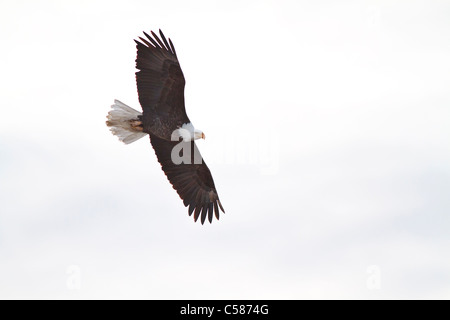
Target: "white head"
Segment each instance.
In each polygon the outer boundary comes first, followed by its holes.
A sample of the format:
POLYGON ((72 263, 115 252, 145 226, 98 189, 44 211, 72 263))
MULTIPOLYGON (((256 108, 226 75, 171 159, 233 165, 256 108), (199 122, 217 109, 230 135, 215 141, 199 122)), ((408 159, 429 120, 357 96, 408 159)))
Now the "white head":
POLYGON ((186 124, 183 124, 181 128, 176 129, 172 134, 172 141, 179 141, 179 138, 182 137, 184 142, 185 141, 190 141, 200 139, 205 139, 205 135, 201 130, 195 129, 191 122, 186 124))

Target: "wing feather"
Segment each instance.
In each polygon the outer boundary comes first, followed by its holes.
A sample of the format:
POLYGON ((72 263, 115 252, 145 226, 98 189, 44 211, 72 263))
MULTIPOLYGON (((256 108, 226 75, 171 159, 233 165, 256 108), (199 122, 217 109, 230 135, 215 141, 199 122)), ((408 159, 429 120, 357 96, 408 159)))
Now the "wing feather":
POLYGON ((194 221, 196 222, 198 220, 201 210, 202 207, 201 206, 197 206, 195 209, 194 214, 194 221))
POLYGON ((161 48, 155 40, 149 35, 145 32, 143 32, 146 37, 148 38, 155 48, 161 48))
POLYGON ((168 39, 169 41, 169 43, 171 47, 173 53, 176 57, 176 53, 175 48, 170 38, 168 39))
POLYGON ((186 123, 190 122, 185 110, 184 97, 185 78, 182 71, 172 43, 166 39, 162 32, 160 31, 163 42, 152 30, 150 35, 144 31, 145 37, 138 37, 139 40, 135 40, 137 46, 136 71, 136 78, 139 100, 143 110, 143 126, 145 131, 150 124, 148 122, 156 116, 161 117, 170 117, 170 121, 177 122, 186 123), (148 114, 153 115, 148 118, 148 114))
POLYGON ((168 50, 156 34, 152 31, 151 32, 151 33, 154 38, 158 43, 161 48, 167 50, 168 50))
POLYGON ((214 212, 215 216, 219 221, 219 211, 218 207, 217 202, 214 202, 214 212))
POLYGON ((215 205, 211 202, 209 202, 208 207, 208 219, 210 223, 212 223, 213 217, 213 205, 215 205))
POLYGON ((205 221, 207 216, 207 213, 209 205, 208 203, 204 203, 203 207, 202 208, 201 218, 201 222, 203 225, 205 221))
MULTIPOLYGON (((188 208, 189 215, 194 214, 194 220, 197 221, 199 217, 202 225, 205 221, 207 217, 211 223, 213 219, 213 214, 219 220, 219 207, 224 212, 210 171, 204 161, 200 164, 187 164, 183 163, 178 165, 174 164, 171 159, 171 151, 178 142, 165 140, 150 133, 150 140, 159 161, 168 179, 182 200, 184 205, 188 208)), ((196 148, 194 141, 190 143, 191 148, 196 148)))
POLYGON ((159 31, 159 32, 162 39, 167 50, 170 51, 173 55, 173 51, 172 53, 171 48, 168 43, 164 35, 161 30, 160 28, 159 31))

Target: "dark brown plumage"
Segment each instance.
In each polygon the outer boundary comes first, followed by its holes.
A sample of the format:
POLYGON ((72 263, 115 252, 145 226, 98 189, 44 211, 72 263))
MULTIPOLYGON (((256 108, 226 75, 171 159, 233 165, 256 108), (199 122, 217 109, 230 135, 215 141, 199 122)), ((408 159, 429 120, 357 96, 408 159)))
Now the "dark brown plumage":
POLYGON ((219 218, 219 208, 224 211, 219 199, 210 171, 204 161, 200 164, 195 164, 194 159, 195 152, 200 154, 194 141, 181 143, 185 145, 182 150, 191 149, 191 160, 190 164, 174 164, 171 158, 171 153, 173 149, 179 142, 164 140, 154 135, 150 135, 151 143, 154 149, 158 159, 168 179, 183 201, 184 205, 189 207, 188 211, 190 216, 194 211, 194 220, 196 221, 200 216, 202 225, 207 217, 211 223, 213 218, 213 213, 218 220, 219 218))
POLYGON ((185 110, 184 95, 185 80, 173 44, 169 38, 168 42, 160 29, 161 40, 156 34, 151 31, 151 36, 144 32, 146 38, 139 37, 140 41, 135 40, 137 47, 136 71, 136 77, 139 100, 143 110, 141 118, 143 132, 148 133, 159 162, 168 179, 183 201, 184 205, 189 207, 189 215, 193 214, 195 222, 200 217, 202 225, 207 218, 211 223, 214 215, 219 220, 219 208, 224 212, 218 196, 210 170, 205 163, 195 164, 193 160, 194 152, 199 152, 194 141, 185 142, 171 141, 171 136, 173 131, 190 122, 185 110), (174 164, 171 158, 172 150, 179 142, 192 149, 191 165, 183 163, 178 165, 174 164))
POLYGON ((167 46, 164 45, 155 33, 151 32, 156 41, 151 36, 144 32, 147 39, 140 37, 141 42, 135 40, 137 48, 136 68, 140 70, 136 74, 136 79, 139 99, 143 112, 142 123, 144 132, 148 133, 152 133, 162 138, 170 140, 170 133, 184 123, 189 123, 190 121, 186 113, 184 105, 184 92, 185 80, 177 58, 173 44, 169 45, 163 36, 162 37, 167 46))

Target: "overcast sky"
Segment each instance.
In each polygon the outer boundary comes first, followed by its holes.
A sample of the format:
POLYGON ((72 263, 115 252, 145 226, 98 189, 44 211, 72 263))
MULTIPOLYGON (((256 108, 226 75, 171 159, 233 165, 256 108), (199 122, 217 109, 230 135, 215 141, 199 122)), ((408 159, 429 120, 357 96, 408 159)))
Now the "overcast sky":
POLYGON ((187 299, 351 299, 450 298, 450 2, 444 1, 221 1, 74 1, 2 1, 0 5, 0 294, 0 298, 78 299, 87 298, 187 299), (104 123, 110 106, 116 98, 139 110, 135 80, 135 38, 143 32, 160 28, 173 40, 187 82, 185 95, 188 115, 196 127, 204 131, 207 139, 197 144, 212 172, 226 214, 212 224, 195 224, 163 173, 147 137, 127 146, 111 135, 104 123))

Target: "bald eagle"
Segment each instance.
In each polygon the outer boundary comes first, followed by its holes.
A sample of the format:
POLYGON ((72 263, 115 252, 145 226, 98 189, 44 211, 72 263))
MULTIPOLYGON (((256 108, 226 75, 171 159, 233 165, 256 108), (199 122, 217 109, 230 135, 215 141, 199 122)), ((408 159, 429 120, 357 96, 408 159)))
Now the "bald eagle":
POLYGON ((168 41, 160 29, 160 39, 152 30, 150 35, 144 32, 146 38, 140 37, 137 41, 136 78, 139 101, 143 111, 142 113, 115 99, 107 116, 107 125, 113 134, 126 144, 132 143, 148 134, 152 145, 162 169, 170 182, 188 209, 189 217, 193 214, 194 222, 200 217, 202 225, 207 217, 211 224, 214 215, 219 220, 219 209, 225 213, 217 192, 210 170, 202 159, 194 140, 206 138, 204 133, 193 126, 186 113, 184 98, 185 79, 178 60, 174 46, 169 37, 168 41))

